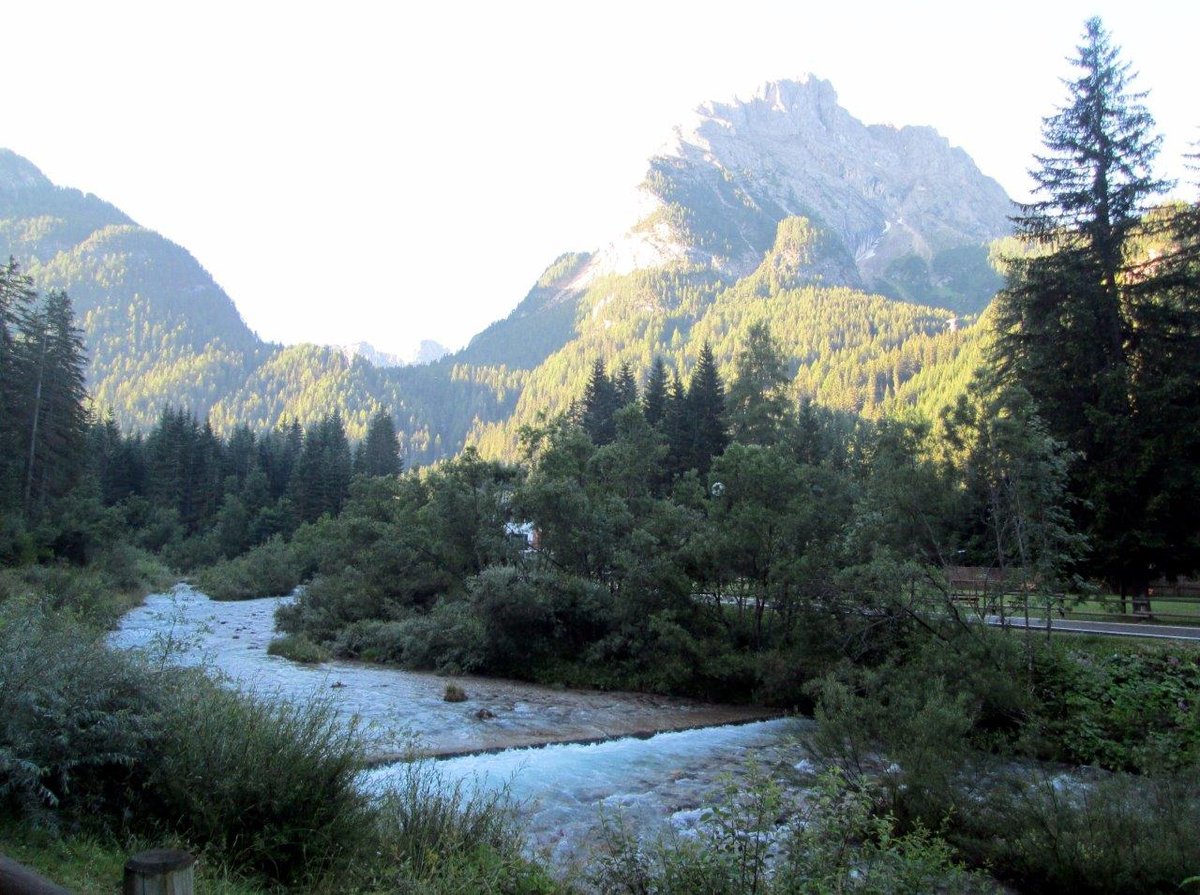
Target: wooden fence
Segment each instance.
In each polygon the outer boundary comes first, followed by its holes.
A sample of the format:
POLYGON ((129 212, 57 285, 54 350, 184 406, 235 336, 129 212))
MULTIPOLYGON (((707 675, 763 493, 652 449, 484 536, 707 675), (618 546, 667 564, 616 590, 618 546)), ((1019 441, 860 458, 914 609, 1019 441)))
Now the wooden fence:
POLYGON ((1048 612, 1058 616, 1082 619, 1140 621, 1200 624, 1200 581, 1181 579, 1175 582, 1157 581, 1151 584, 1144 600, 1105 593, 1101 587, 1095 595, 1044 593, 1038 588, 1036 578, 1023 575, 1019 569, 1006 572, 998 568, 954 566, 945 570, 949 598, 956 605, 968 608, 978 614, 1011 615, 1023 612, 1027 600, 1031 612, 1048 612))

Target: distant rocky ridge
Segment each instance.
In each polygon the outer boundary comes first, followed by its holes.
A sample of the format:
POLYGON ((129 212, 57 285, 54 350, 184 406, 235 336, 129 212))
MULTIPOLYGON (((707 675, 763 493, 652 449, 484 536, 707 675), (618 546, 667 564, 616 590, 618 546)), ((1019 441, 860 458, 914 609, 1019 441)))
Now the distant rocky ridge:
POLYGON ((450 350, 436 341, 425 339, 411 346, 402 353, 386 352, 376 348, 368 342, 361 341, 335 347, 349 360, 360 358, 379 368, 391 368, 430 363, 448 354, 450 350))
POLYGON ((1008 232, 1009 201, 998 185, 931 128, 864 125, 839 106, 829 83, 812 78, 769 83, 748 100, 705 103, 650 162, 630 228, 594 253, 566 253, 551 264, 513 311, 449 356, 435 343, 421 342, 410 356, 387 355, 362 342, 341 347, 268 345, 248 329, 229 298, 191 255, 93 195, 55 186, 29 161, 0 149, 0 257, 15 256, 40 289, 65 288, 72 295, 89 349, 89 382, 98 412, 112 411, 124 428, 146 428, 168 403, 189 408, 223 431, 243 422, 262 429, 292 418, 306 424, 338 409, 352 438, 361 437, 371 414, 384 407, 394 414, 407 462, 427 462, 475 443, 488 456, 512 456, 518 425, 570 406, 596 357, 643 372, 657 354, 685 376, 701 340, 711 341, 727 374, 744 329, 756 320, 777 321, 796 370, 795 393, 859 412, 881 413, 894 401, 916 402, 923 382, 949 395, 968 370, 970 337, 948 324, 955 315, 969 319, 984 308, 1001 281, 989 265, 987 242, 1008 232))
MULTIPOLYGON (((706 103, 697 108, 691 121, 676 128, 673 142, 652 159, 641 189, 641 216, 627 232, 600 251, 581 275, 579 286, 600 275, 685 263, 713 268, 733 280, 751 273, 771 247, 779 220, 803 216, 827 236, 821 252, 810 260, 806 278, 813 282, 870 289, 912 300, 937 299, 938 259, 965 246, 978 249, 1011 231, 1012 203, 998 183, 980 172, 968 155, 928 127, 866 126, 839 106, 831 83, 812 77, 766 83, 750 100, 706 103), (894 282, 897 264, 925 266, 926 294, 907 294, 894 282)), ((986 256, 975 252, 976 273, 986 265, 986 256)))

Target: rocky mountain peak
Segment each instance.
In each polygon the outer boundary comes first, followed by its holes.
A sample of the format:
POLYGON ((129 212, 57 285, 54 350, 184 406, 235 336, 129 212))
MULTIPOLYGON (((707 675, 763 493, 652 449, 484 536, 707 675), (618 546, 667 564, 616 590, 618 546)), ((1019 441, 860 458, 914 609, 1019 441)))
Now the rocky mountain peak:
POLYGON ((422 339, 405 346, 402 352, 388 352, 377 348, 368 342, 362 341, 342 345, 330 346, 341 352, 347 360, 352 361, 356 358, 361 358, 377 368, 383 369, 430 363, 439 359, 449 353, 449 349, 434 340, 422 339))
POLYGON ((998 183, 982 174, 964 151, 954 147, 932 128, 864 124, 839 105, 833 85, 812 75, 802 79, 767 82, 747 99, 703 103, 674 132, 674 138, 651 162, 641 189, 643 214, 631 230, 598 255, 592 266, 594 273, 622 272, 678 262, 710 267, 724 275, 739 277, 755 270, 774 243, 778 222, 800 216, 835 237, 855 263, 844 285, 882 289, 897 263, 913 257, 928 265, 943 251, 985 243, 1008 232, 1012 204, 998 183))

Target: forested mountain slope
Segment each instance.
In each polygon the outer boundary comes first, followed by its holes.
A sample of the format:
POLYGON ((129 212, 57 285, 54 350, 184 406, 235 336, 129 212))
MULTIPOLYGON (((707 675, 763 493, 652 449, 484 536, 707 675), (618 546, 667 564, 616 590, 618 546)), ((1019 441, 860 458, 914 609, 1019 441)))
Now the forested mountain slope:
POLYGON ((112 411, 123 428, 150 426, 167 402, 208 416, 219 433, 243 422, 264 430, 292 418, 307 424, 340 409, 350 438, 361 438, 371 416, 381 408, 393 413, 407 462, 428 462, 475 443, 486 456, 512 455, 519 425, 566 408, 578 397, 597 357, 614 369, 624 362, 641 378, 659 355, 684 378, 705 341, 726 373, 748 327, 766 320, 792 363, 794 396, 873 416, 907 405, 929 413, 962 386, 977 338, 971 324, 1001 282, 988 262, 988 244, 1008 232, 1009 199, 966 156, 931 129, 863 125, 838 105, 830 84, 813 78, 768 84, 751 99, 702 105, 662 152, 650 160, 630 229, 595 252, 566 253, 551 263, 522 302, 456 354, 427 365, 380 369, 340 348, 264 344, 242 321, 232 301, 186 250, 142 227, 97 197, 53 185, 27 160, 0 150, 0 257, 13 255, 41 291, 67 289, 84 330, 89 354, 88 383, 98 411, 112 411))

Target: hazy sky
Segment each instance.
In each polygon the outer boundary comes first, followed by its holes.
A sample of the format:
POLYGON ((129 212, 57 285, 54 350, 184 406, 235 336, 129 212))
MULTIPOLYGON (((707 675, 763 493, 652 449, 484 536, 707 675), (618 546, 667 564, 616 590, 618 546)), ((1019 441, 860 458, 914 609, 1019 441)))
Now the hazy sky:
POLYGON ((1165 141, 1163 172, 1180 176, 1180 157, 1200 136, 1195 39, 1200 30, 1200 4, 1191 0, 948 2, 712 2, 382 3, 155 2, 14 0, 5 9, 0 47, 0 144, 29 158, 57 183, 95 193, 191 251, 229 293, 251 327, 272 341, 369 342, 389 350, 426 337, 456 346, 515 306, 544 267, 562 251, 597 248, 631 224, 632 197, 648 159, 690 109, 704 100, 748 96, 764 81, 813 73, 832 82, 848 112, 868 123, 929 124, 966 151, 1016 198, 1025 198, 1031 155, 1039 149, 1041 120, 1066 98, 1061 82, 1088 15, 1099 14, 1136 69, 1165 141))

